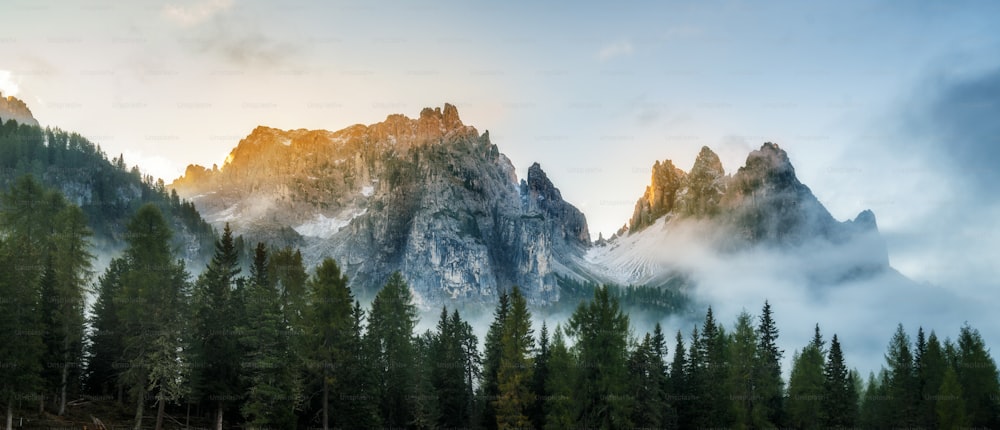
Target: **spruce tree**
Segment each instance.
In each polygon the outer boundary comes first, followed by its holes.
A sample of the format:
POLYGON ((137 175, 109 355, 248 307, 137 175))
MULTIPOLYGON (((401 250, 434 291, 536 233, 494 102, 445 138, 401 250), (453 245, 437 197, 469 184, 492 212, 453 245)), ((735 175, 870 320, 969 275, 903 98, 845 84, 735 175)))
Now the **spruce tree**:
POLYGON ((689 415, 684 412, 692 409, 688 406, 691 402, 689 384, 686 372, 687 366, 687 358, 681 332, 679 330, 676 334, 676 341, 673 358, 670 367, 670 372, 668 382, 668 401, 675 413, 672 419, 678 428, 683 426, 687 423, 686 418, 689 415))
POLYGON ((500 367, 500 360, 502 349, 502 337, 505 323, 510 307, 510 301, 507 292, 501 292, 497 305, 494 311, 494 318, 488 330, 485 338, 483 368, 483 379, 481 387, 482 395, 479 397, 484 398, 482 424, 487 429, 497 429, 496 411, 493 403, 499 398, 498 372, 500 367))
POLYGON ((887 366, 889 373, 889 381, 888 392, 891 397, 892 425, 902 427, 910 427, 916 425, 919 420, 918 406, 920 402, 917 374, 914 364, 910 340, 903 327, 900 323, 890 341, 886 355, 887 366))
POLYGON ((758 421, 762 427, 779 426, 783 423, 784 403, 784 383, 782 379, 780 363, 784 352, 776 345, 779 333, 773 317, 773 312, 769 302, 765 301, 757 328, 758 348, 757 354, 756 379, 757 394, 760 400, 756 408, 762 418, 758 421))
POLYGON ((90 344, 87 350, 87 364, 85 380, 85 387, 90 394, 103 395, 117 393, 120 402, 123 385, 120 376, 120 369, 124 368, 124 356, 123 335, 119 318, 119 297, 122 286, 122 275, 128 271, 127 261, 123 258, 114 258, 97 283, 97 298, 92 308, 90 344))
POLYGON ((215 254, 198 280, 195 291, 194 360, 195 365, 193 377, 197 395, 214 413, 214 428, 222 430, 225 410, 243 401, 240 360, 241 354, 239 327, 242 315, 235 292, 237 277, 241 271, 239 264, 239 255, 235 246, 228 222, 215 245, 215 254))
POLYGON ((533 331, 531 327, 531 314, 527 307, 527 302, 517 286, 510 292, 510 309, 503 324, 500 361, 497 377, 499 395, 494 405, 496 412, 498 428, 521 428, 530 426, 530 421, 527 415, 528 410, 535 400, 531 388, 533 365, 531 354, 533 347, 533 331))
POLYGON ((822 396, 823 426, 829 428, 838 428, 853 427, 856 423, 858 398, 853 380, 846 366, 838 337, 835 333, 830 345, 824 372, 823 397, 822 396))
POLYGON ((128 225, 128 245, 125 251, 127 270, 121 277, 122 286, 118 298, 120 302, 118 319, 124 332, 123 343, 127 367, 122 377, 136 403, 134 429, 141 430, 146 397, 148 393, 155 393, 158 407, 156 427, 161 427, 166 402, 175 401, 186 394, 185 373, 185 361, 181 354, 185 329, 184 312, 188 292, 187 275, 181 261, 175 259, 170 247, 171 233, 159 209, 150 203, 139 209, 128 225))
POLYGON ((758 377, 762 375, 756 370, 759 362, 757 333, 752 325, 752 317, 745 311, 738 315, 736 325, 730 339, 730 352, 731 360, 728 384, 731 390, 737 426, 748 427, 761 427, 766 425, 766 416, 758 409, 762 407, 758 390, 758 377))
POLYGON ((569 319, 567 333, 576 339, 575 347, 580 365, 577 381, 577 402, 581 409, 579 426, 590 427, 621 428, 631 426, 630 418, 632 402, 628 395, 627 346, 629 327, 629 317, 621 309, 617 299, 610 292, 609 288, 605 286, 596 289, 590 302, 580 304, 569 319))
POLYGON ((375 369, 382 425, 393 427, 407 426, 417 416, 411 401, 416 394, 417 377, 414 338, 414 330, 417 318, 416 310, 409 287, 400 273, 396 272, 389 277, 386 284, 377 294, 372 303, 366 341, 370 346, 375 369))
POLYGON ((979 332, 966 324, 961 328, 957 344, 955 372, 965 400, 965 408, 970 426, 977 427, 995 428, 1000 426, 1000 378, 995 362, 990 355, 979 332))
POLYGON ((809 429, 820 428, 821 424, 823 388, 824 384, 824 344, 817 324, 813 339, 800 353, 793 356, 792 372, 789 380, 788 397, 786 404, 786 412, 788 416, 788 424, 796 428, 809 429))
POLYGON ((549 375, 548 362, 551 355, 549 333, 546 323, 543 321, 534 357, 534 366, 532 377, 531 390, 534 396, 534 401, 529 409, 528 414, 530 420, 533 427, 540 429, 545 427, 545 417, 547 409, 545 405, 545 400, 549 395, 545 385, 549 375))
POLYGON ((270 283, 267 274, 267 250, 260 242, 255 249, 247 292, 246 310, 249 316, 246 320, 246 326, 240 330, 243 349, 247 352, 244 373, 248 386, 247 399, 240 406, 241 412, 249 425, 262 428, 294 428, 296 424, 295 408, 300 396, 300 380, 295 367, 289 339, 287 322, 280 308, 277 291, 270 283))
POLYGON ((965 401, 963 394, 962 387, 958 380, 958 376, 953 368, 949 366, 945 370, 943 375, 940 389, 936 397, 937 401, 935 406, 935 410, 937 414, 937 427, 941 429, 957 429, 967 427, 970 420, 966 412, 965 401))
POLYGON ((936 404, 946 368, 948 367, 941 345, 935 333, 932 331, 926 341, 926 347, 921 357, 921 365, 918 370, 922 388, 921 395, 922 402, 921 409, 922 426, 929 428, 934 427, 938 420, 936 404))
POLYGON ((567 347, 561 326, 557 325, 554 331, 549 362, 549 371, 546 381, 546 390, 550 396, 545 399, 546 409, 545 429, 552 430, 558 430, 578 427, 577 412, 580 405, 575 394, 575 384, 579 369, 576 365, 575 358, 567 347))
POLYGON ((628 366, 631 390, 630 395, 634 400, 631 418, 633 425, 640 427, 646 427, 659 428, 665 425, 666 417, 669 407, 664 390, 664 381, 666 374, 661 356, 657 353, 654 338, 648 332, 631 353, 628 362, 628 366))

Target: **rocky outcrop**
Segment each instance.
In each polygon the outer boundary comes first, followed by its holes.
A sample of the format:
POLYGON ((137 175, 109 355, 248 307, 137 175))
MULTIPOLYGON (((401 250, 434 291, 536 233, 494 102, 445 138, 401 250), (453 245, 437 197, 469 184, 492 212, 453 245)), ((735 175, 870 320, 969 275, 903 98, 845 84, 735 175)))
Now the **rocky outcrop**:
POLYGON ((21 100, 12 96, 5 97, 0 92, 0 124, 10 120, 14 120, 21 124, 39 126, 38 122, 33 116, 27 105, 21 100))
POLYGON ((590 241, 584 214, 565 201, 537 163, 529 168, 527 178, 519 183, 513 165, 483 133, 463 124, 455 107, 447 103, 443 108, 424 108, 416 120, 395 113, 376 125, 357 125, 335 132, 320 130, 280 130, 259 126, 234 148, 223 165, 212 169, 192 165, 170 186, 182 196, 190 198, 211 223, 231 222, 238 233, 251 237, 274 237, 281 228, 286 230, 285 241, 302 245, 305 258, 313 265, 325 257, 336 257, 359 292, 375 291, 393 271, 403 271, 420 300, 493 300, 499 292, 518 284, 534 302, 547 302, 559 298, 555 275, 573 271, 590 241), (287 237, 289 226, 299 237, 287 237))
POLYGON ((864 210, 854 221, 838 222, 798 178, 786 152, 776 144, 768 142, 747 156, 745 164, 732 176, 727 176, 717 155, 707 147, 702 148, 689 174, 674 168, 670 160, 654 163, 651 184, 637 203, 628 234, 637 234, 663 217, 680 220, 691 219, 712 221, 712 232, 726 232, 712 237, 722 249, 735 250, 759 245, 789 249, 815 243, 819 240, 832 246, 864 245, 864 252, 850 264, 852 270, 861 267, 865 270, 876 270, 888 267, 888 256, 885 244, 878 232, 874 214, 864 210))

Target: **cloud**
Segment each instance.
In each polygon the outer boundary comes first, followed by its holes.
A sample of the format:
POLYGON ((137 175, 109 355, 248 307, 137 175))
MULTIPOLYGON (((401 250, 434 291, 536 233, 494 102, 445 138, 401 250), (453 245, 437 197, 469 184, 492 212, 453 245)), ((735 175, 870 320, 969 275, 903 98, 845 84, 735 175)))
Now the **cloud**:
POLYGON ((968 185, 983 193, 982 197, 1000 201, 1000 193, 991 192, 1000 178, 1000 169, 996 164, 1000 157, 1000 102, 1000 66, 972 76, 965 75, 953 76, 943 71, 928 77, 912 97, 910 111, 906 113, 901 123, 904 133, 910 136, 914 145, 927 152, 968 185))
POLYGON ((19 91, 19 85, 15 81, 13 77, 12 72, 4 70, 0 70, 0 92, 5 96, 16 96, 19 91))
POLYGON ((270 37, 253 17, 241 16, 239 20, 226 16, 220 16, 209 25, 202 26, 187 36, 178 39, 183 47, 199 54, 210 55, 233 66, 242 68, 275 67, 285 65, 298 50, 295 45, 270 37))
POLYGON ((234 0, 205 0, 191 4, 167 4, 162 10, 163 17, 169 21, 183 27, 188 27, 195 26, 209 20, 223 12, 228 10, 234 5, 234 0))
POLYGON ((619 41, 604 46, 598 51, 597 58, 601 61, 608 61, 614 58, 618 57, 631 55, 634 51, 632 44, 628 41, 619 41))

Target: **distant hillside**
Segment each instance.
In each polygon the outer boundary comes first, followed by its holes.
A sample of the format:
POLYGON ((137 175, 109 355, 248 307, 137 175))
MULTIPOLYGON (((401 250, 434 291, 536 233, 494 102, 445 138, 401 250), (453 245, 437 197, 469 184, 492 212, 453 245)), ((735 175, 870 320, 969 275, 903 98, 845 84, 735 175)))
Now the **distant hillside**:
POLYGON ((181 200, 176 194, 167 191, 162 181, 142 174, 137 167, 127 168, 125 162, 120 156, 110 160, 101 148, 80 135, 55 128, 41 128, 37 126, 20 124, 11 119, 0 126, 0 189, 7 190, 15 179, 25 174, 32 174, 48 186, 60 190, 68 200, 82 208, 94 233, 93 242, 98 252, 116 252, 123 246, 125 227, 130 216, 144 203, 154 203, 167 215, 174 234, 174 248, 190 263, 199 268, 211 252, 214 235, 212 227, 203 220, 192 203, 181 200))

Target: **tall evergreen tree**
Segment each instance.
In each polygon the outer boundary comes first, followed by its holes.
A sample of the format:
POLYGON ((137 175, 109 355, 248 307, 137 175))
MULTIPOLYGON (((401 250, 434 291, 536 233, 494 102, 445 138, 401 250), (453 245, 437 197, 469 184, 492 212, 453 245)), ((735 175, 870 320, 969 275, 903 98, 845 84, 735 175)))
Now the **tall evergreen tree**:
POLYGON ((417 414, 410 401, 416 394, 417 375, 415 373, 415 359, 414 330, 417 318, 416 310, 409 287, 400 273, 396 272, 390 276, 386 284, 377 294, 371 306, 371 311, 366 340, 370 345, 378 379, 378 392, 382 425, 393 427, 408 426, 417 414))
POLYGON ((830 345, 824 372, 824 378, 822 404, 823 418, 823 426, 827 428, 841 428, 852 427, 856 425, 858 398, 853 380, 846 366, 838 337, 835 333, 830 345))
POLYGON ((596 288, 593 300, 588 303, 581 303, 569 319, 567 333, 576 339, 576 348, 580 365, 577 381, 577 401, 581 408, 579 425, 586 427, 620 428, 631 426, 630 419, 632 403, 628 397, 627 346, 629 327, 629 318, 621 309, 617 299, 611 294, 607 286, 596 288))
MULTIPOLYGON (((307 304, 304 314, 303 334, 306 345, 305 349, 307 368, 318 383, 322 394, 320 406, 322 411, 321 426, 327 430, 330 425, 330 393, 350 393, 355 387, 343 386, 343 375, 347 372, 348 356, 355 352, 349 349, 354 321, 352 313, 354 299, 348 286, 348 279, 341 272, 339 267, 333 259, 327 258, 317 268, 315 273, 308 283, 308 293, 307 304)), ((351 423, 338 422, 334 425, 346 425, 351 423)))
POLYGON ((918 384, 917 374, 914 365, 910 339, 900 323, 890 341, 886 355, 886 360, 889 373, 889 381, 888 392, 892 399, 891 411, 893 411, 892 422, 893 426, 908 427, 917 425, 919 416, 918 409, 920 401, 919 396, 920 392, 918 384))
POLYGON ((92 308, 90 344, 87 353, 87 363, 85 383, 88 392, 92 394, 107 394, 116 393, 120 402, 123 386, 120 378, 120 369, 125 368, 123 338, 119 318, 119 298, 122 287, 122 277, 128 270, 127 261, 123 258, 114 258, 97 283, 97 298, 92 308))
POLYGON ((709 307, 701 331, 701 336, 698 343, 700 362, 699 377, 693 380, 696 385, 695 389, 699 398, 695 414, 695 425, 702 427, 730 427, 733 423, 733 417, 730 390, 726 383, 729 379, 729 355, 728 338, 723 327, 715 321, 714 315, 711 307, 709 307))
POLYGON ((491 430, 497 428, 496 410, 493 402, 499 398, 498 374, 502 349, 502 338, 505 322, 510 309, 510 301, 507 292, 501 292, 494 314, 494 318, 486 334, 484 347, 483 378, 481 388, 482 394, 480 398, 484 398, 482 423, 484 427, 491 430))
POLYGON ((920 360, 921 364, 918 370, 922 388, 921 395, 922 403, 921 407, 922 411, 921 415, 922 419, 921 425, 928 428, 933 428, 938 421, 938 417, 936 408, 937 396, 940 390, 945 371, 948 366, 940 343, 935 333, 932 331, 926 341, 926 346, 920 360))
POLYGON ((241 341, 247 354, 244 366, 248 389, 247 398, 240 408, 247 423, 254 427, 294 428, 296 424, 295 408, 300 396, 300 381, 295 369, 288 334, 287 322, 281 310, 277 292, 270 283, 267 274, 267 252, 263 243, 259 243, 255 249, 248 286, 246 308, 249 316, 246 320, 246 325, 241 331, 241 341))
POLYGON ((45 351, 39 284, 43 267, 38 264, 43 249, 42 226, 38 225, 36 214, 41 208, 44 190, 41 185, 29 175, 18 179, 8 192, 2 196, 2 210, 0 216, 0 285, 5 300, 0 300, 0 354, 6 364, 0 367, 0 395, 6 404, 7 428, 12 428, 13 409, 18 398, 40 393, 43 383, 41 372, 45 351))
POLYGON ((803 349, 801 353, 793 356, 793 365, 789 383, 786 413, 788 414, 788 424, 796 428, 807 429, 821 428, 822 403, 824 380, 824 344, 817 324, 813 340, 803 349))
POLYGON ((989 353, 979 332, 966 324, 961 328, 958 340, 955 370, 958 381, 965 399, 965 408, 970 426, 977 427, 995 428, 1000 426, 1000 378, 995 362, 989 353))
POLYGON ((531 354, 534 342, 530 319, 531 315, 527 307, 527 302, 517 286, 510 292, 510 309, 503 324, 500 361, 497 377, 499 394, 494 406, 496 411, 498 428, 521 428, 530 426, 530 421, 527 415, 528 410, 535 400, 531 388, 533 365, 531 354))
POLYGON ((965 403, 961 385, 958 380, 958 377, 953 367, 947 367, 943 376, 941 386, 937 396, 937 401, 935 407, 938 419, 936 423, 938 428, 943 429, 958 429, 968 426, 969 418, 966 412, 965 403))
POLYGON ((155 393, 158 407, 156 427, 161 427, 166 402, 175 401, 185 394, 185 361, 181 355, 184 326, 183 311, 188 293, 187 276, 181 261, 175 260, 170 248, 171 233, 159 209, 150 203, 140 208, 128 226, 128 245, 125 252, 128 270, 121 276, 122 285, 118 299, 120 303, 118 319, 124 332, 123 343, 128 369, 121 375, 136 403, 135 430, 141 430, 146 394, 155 393))
POLYGON ((534 357, 534 368, 532 374, 531 390, 534 396, 534 401, 528 411, 529 418, 533 427, 540 429, 545 427, 545 418, 547 409, 545 405, 545 400, 549 395, 545 385, 548 378, 548 362, 551 355, 550 342, 548 329, 546 323, 543 321, 534 357))
POLYGON ((84 319, 85 294, 91 274, 93 255, 88 252, 90 232, 84 212, 76 205, 64 205, 55 216, 55 222, 58 226, 52 241, 52 255, 50 259, 54 265, 55 284, 54 297, 44 297, 55 301, 54 313, 49 314, 51 326, 47 331, 54 342, 49 344, 50 364, 58 363, 57 382, 58 394, 58 415, 62 416, 66 413, 67 396, 71 388, 78 389, 78 382, 81 376, 79 371, 83 356, 84 319))
POLYGON ((783 423, 784 409, 784 383, 782 379, 780 363, 784 352, 778 347, 777 342, 779 332, 773 317, 773 312, 769 302, 765 301, 757 328, 758 347, 756 373, 756 391, 760 401, 756 408, 762 418, 758 422, 764 427, 779 426, 783 423))
POLYGON ((216 243, 215 254, 198 280, 195 293, 194 357, 194 381, 196 392, 202 401, 211 407, 215 414, 214 421, 216 430, 222 430, 225 410, 243 400, 241 378, 239 332, 240 314, 238 301, 234 292, 238 276, 241 271, 239 264, 239 255, 235 246, 231 229, 227 223, 220 238, 216 243))
POLYGON ((676 341, 673 358, 670 367, 670 371, 668 383, 668 401, 676 412, 672 424, 676 424, 678 428, 683 427, 687 423, 685 411, 690 411, 690 386, 687 376, 685 372, 687 368, 687 358, 683 341, 683 336, 679 330, 676 334, 676 341))
POLYGON ((757 391, 759 373, 757 367, 759 362, 758 351, 759 340, 752 324, 752 317, 745 311, 738 315, 736 325, 730 339, 730 355, 731 359, 728 385, 730 385, 737 427, 762 427, 766 425, 766 416, 760 410, 760 396, 757 391))
POLYGON ((561 326, 557 325, 554 332, 549 363, 549 371, 546 382, 546 390, 550 396, 545 399, 546 409, 545 429, 558 430, 578 427, 577 414, 578 404, 574 391, 578 368, 575 364, 574 357, 566 345, 561 326))
POLYGON ((431 382, 438 397, 439 419, 436 426, 454 428, 471 426, 472 402, 472 387, 467 367, 470 363, 467 356, 466 343, 472 327, 462 320, 457 310, 450 316, 444 306, 437 326, 437 330, 432 339, 431 350, 431 382))
POLYGON ((628 366, 630 381, 629 385, 631 389, 630 395, 634 400, 631 418, 633 425, 640 427, 660 428, 665 426, 669 407, 664 389, 666 373, 662 359, 656 351, 655 343, 652 336, 647 333, 643 339, 631 353, 628 362, 628 366))

